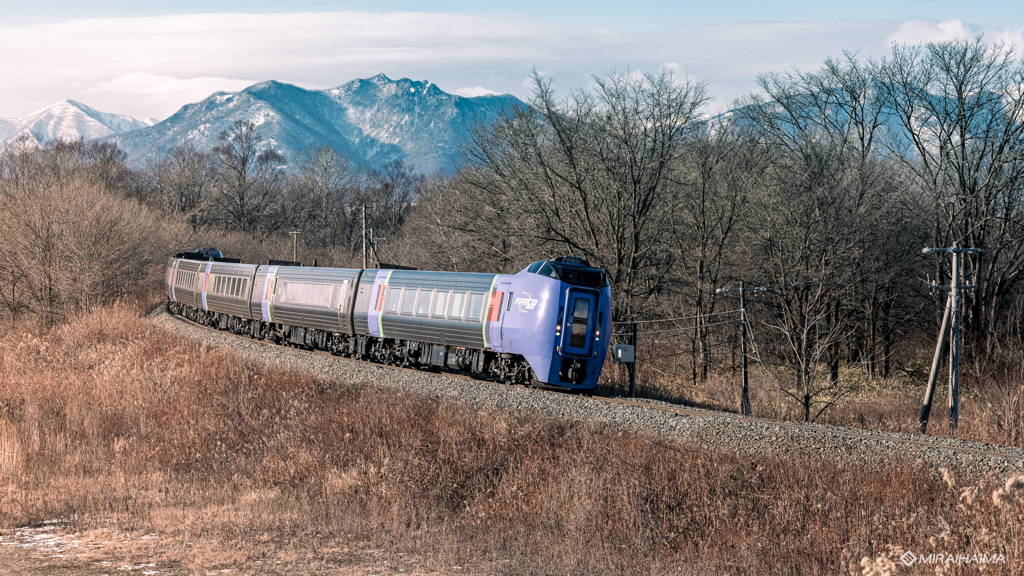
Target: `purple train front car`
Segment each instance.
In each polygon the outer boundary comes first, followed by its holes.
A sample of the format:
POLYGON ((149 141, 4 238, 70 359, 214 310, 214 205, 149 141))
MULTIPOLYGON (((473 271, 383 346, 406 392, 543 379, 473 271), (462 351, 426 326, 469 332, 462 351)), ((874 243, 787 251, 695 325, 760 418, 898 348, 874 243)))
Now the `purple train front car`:
POLYGON ((611 324, 611 290, 605 273, 575 258, 565 257, 548 262, 538 261, 514 276, 497 276, 496 290, 509 292, 510 298, 499 326, 489 326, 494 351, 521 355, 530 366, 537 382, 575 389, 594 389, 607 355, 611 324))

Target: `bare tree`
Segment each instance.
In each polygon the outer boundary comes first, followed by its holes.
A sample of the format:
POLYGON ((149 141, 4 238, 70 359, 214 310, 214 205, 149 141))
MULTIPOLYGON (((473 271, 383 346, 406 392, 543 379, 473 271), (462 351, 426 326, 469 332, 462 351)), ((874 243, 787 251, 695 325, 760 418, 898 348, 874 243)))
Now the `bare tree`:
MULTIPOLYGON (((395 263, 397 253, 385 246, 396 244, 402 226, 417 200, 425 181, 425 177, 414 175, 401 160, 386 165, 381 171, 371 170, 366 173, 353 200, 353 208, 366 206, 366 225, 372 236, 371 249, 379 257, 395 263)), ((361 209, 355 216, 362 219, 361 209)))
POLYGON ((217 160, 218 177, 211 203, 220 216, 221 223, 230 229, 245 232, 255 237, 268 232, 275 228, 272 213, 280 207, 283 185, 281 166, 284 160, 282 156, 272 149, 264 145, 255 123, 249 120, 240 120, 235 122, 231 131, 221 133, 219 144, 212 150, 217 160))
POLYGON ((809 421, 840 400, 849 389, 839 378, 839 362, 863 320, 862 302, 878 300, 878 282, 891 287, 893 276, 875 275, 882 252, 894 253, 897 266, 912 261, 916 246, 891 244, 897 233, 907 229, 907 205, 890 168, 874 143, 883 123, 883 105, 874 92, 874 70, 849 56, 843 61, 830 61, 817 73, 766 74, 758 80, 767 99, 754 99, 741 111, 762 146, 766 164, 765 177, 751 203, 756 218, 749 221, 751 237, 761 253, 761 269, 771 287, 773 314, 764 321, 781 336, 780 353, 795 372, 792 384, 781 387, 800 404, 803 418, 809 421))
POLYGON ((168 156, 156 162, 150 162, 147 166, 147 172, 160 205, 171 213, 183 216, 195 231, 204 222, 203 209, 204 205, 210 198, 216 182, 216 165, 213 158, 210 154, 199 152, 190 144, 185 144, 178 147, 168 156))
POLYGON ((462 222, 497 255, 510 259, 520 258, 522 245, 529 245, 531 254, 574 253, 607 270, 616 289, 616 315, 620 318, 636 317, 652 306, 651 297, 665 289, 679 251, 671 248, 671 198, 678 190, 671 172, 685 145, 699 128, 697 114, 706 101, 705 84, 664 73, 653 75, 613 75, 594 79, 594 92, 574 91, 567 102, 557 101, 550 82, 535 74, 532 106, 515 109, 486 132, 480 133, 468 157, 473 167, 463 174, 465 189, 472 199, 462 205, 462 222))
POLYGON ((303 240, 316 248, 335 248, 339 246, 349 246, 353 227, 353 208, 349 203, 353 177, 348 161, 331 147, 310 148, 300 160, 295 174, 290 178, 286 191, 285 200, 288 223, 292 228, 303 231, 303 240))
POLYGON ((976 285, 967 315, 968 327, 989 352, 997 345, 1000 320, 1018 289, 1024 273, 1024 174, 1024 65, 1010 48, 1002 44, 987 45, 981 38, 913 47, 895 47, 881 67, 881 87, 894 129, 886 140, 889 151, 913 173, 915 189, 934 206, 932 243, 942 246, 958 243, 963 246, 984 248, 984 252, 969 259, 971 283, 976 285))
POLYGON ((686 303, 691 305, 696 327, 690 333, 692 380, 703 381, 707 378, 710 359, 709 324, 713 323, 718 297, 716 290, 720 287, 730 262, 738 252, 733 244, 753 181, 763 170, 763 157, 728 117, 708 121, 707 129, 695 136, 685 149, 677 168, 680 191, 670 212, 678 251, 677 264, 682 274, 675 274, 678 290, 686 303))
POLYGON ((29 310, 47 324, 55 324, 74 311, 120 297, 155 279, 159 273, 156 263, 166 256, 165 247, 159 242, 158 225, 147 211, 134 200, 105 189, 98 181, 71 175, 57 184, 50 182, 34 185, 19 185, 15 193, 0 197, 0 214, 9 224, 0 229, 0 240, 6 248, 0 259, 0 272, 5 290, 4 303, 12 316, 29 310))

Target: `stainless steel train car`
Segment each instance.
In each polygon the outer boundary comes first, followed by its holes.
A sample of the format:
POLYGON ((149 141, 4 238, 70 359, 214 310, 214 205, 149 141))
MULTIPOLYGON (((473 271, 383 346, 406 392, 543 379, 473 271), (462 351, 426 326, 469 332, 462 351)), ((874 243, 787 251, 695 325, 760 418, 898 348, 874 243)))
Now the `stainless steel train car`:
POLYGON ((611 292, 605 273, 573 257, 537 262, 515 275, 379 269, 355 269, 245 264, 204 253, 181 253, 167 261, 166 288, 171 311, 200 323, 270 341, 326 350, 335 354, 393 364, 439 368, 475 373, 511 382, 542 384, 574 389, 594 389, 607 353, 611 321, 611 292))

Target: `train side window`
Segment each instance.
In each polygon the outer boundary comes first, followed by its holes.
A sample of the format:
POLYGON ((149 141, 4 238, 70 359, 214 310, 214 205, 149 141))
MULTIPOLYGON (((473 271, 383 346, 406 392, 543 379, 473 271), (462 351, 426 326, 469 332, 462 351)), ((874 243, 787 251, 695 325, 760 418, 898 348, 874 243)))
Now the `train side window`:
POLYGON ((415 307, 415 302, 417 293, 417 289, 413 288, 407 288, 406 287, 402 304, 401 313, 404 315, 412 315, 415 307))
POLYGON ((481 319, 481 315, 483 308, 484 298, 484 294, 472 292, 469 295, 467 308, 466 319, 468 321, 478 321, 481 319))
POLYGON ((230 283, 230 287, 229 292, 230 290, 230 296, 236 296, 237 286, 237 278, 231 278, 230 283))
POLYGON ((452 295, 451 309, 448 315, 449 319, 461 319, 463 316, 465 306, 466 294, 465 292, 454 292, 452 295))
POLYGON ((420 293, 416 308, 416 316, 427 316, 430 312, 433 295, 433 290, 421 290, 420 293))
POLYGON ((385 313, 397 313, 399 307, 402 291, 402 289, 397 287, 390 287, 388 293, 385 308, 385 313))
POLYGON ((432 316, 444 318, 449 301, 450 291, 440 291, 436 293, 434 301, 432 316))

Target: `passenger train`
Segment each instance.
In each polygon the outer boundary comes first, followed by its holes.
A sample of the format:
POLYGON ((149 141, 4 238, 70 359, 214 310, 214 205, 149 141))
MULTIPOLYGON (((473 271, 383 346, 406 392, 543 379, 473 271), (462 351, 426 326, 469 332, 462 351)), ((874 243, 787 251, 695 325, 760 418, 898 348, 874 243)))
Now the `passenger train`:
POLYGON ((171 312, 206 325, 274 342, 330 351, 334 354, 382 363, 468 372, 513 383, 545 385, 576 390, 594 389, 607 355, 611 324, 611 292, 606 273, 572 256, 536 262, 514 275, 385 269, 350 269, 280 265, 255 265, 224 258, 213 248, 178 254, 167 261, 165 284, 171 312))

